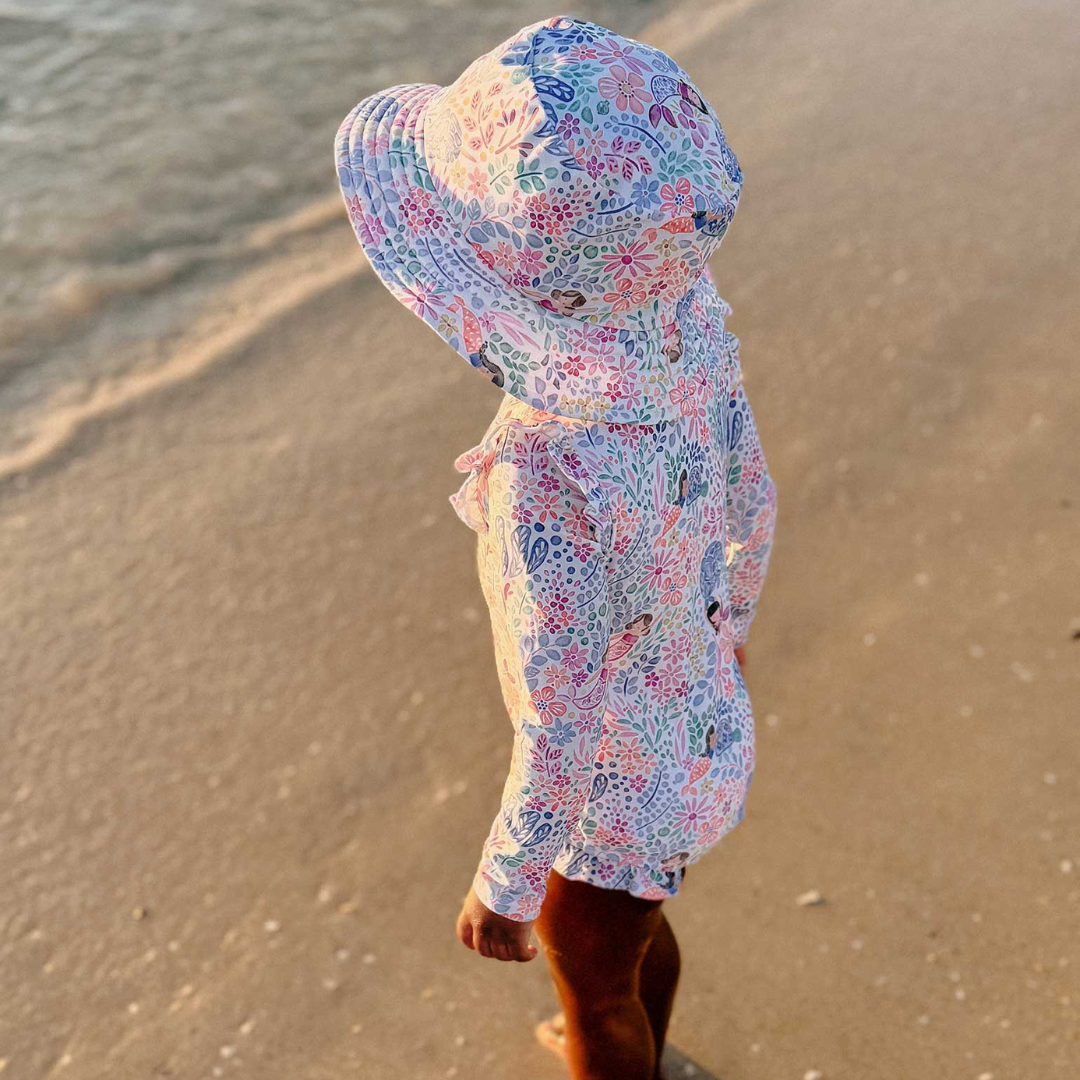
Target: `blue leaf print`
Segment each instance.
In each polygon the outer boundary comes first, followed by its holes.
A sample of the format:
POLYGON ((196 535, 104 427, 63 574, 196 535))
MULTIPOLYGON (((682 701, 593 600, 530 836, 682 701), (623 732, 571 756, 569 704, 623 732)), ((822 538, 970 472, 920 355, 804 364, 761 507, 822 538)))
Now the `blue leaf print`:
POLYGON ((553 98, 561 103, 568 103, 574 99, 575 91, 570 84, 550 75, 534 75, 532 82, 538 94, 553 98))
POLYGON ((543 537, 538 537, 533 545, 528 557, 526 568, 529 573, 533 572, 539 568, 544 562, 547 556, 549 548, 548 541, 543 537))
POLYGON ((732 419, 731 431, 729 441, 729 450, 734 450, 740 440, 743 424, 743 417, 741 411, 735 409, 732 419))

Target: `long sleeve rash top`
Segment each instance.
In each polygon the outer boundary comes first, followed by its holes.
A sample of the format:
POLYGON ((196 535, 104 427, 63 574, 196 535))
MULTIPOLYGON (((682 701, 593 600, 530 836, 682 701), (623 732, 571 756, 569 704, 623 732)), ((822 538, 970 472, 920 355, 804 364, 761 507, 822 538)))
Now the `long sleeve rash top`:
POLYGON ((740 821, 754 765, 754 725, 750 700, 733 650, 746 642, 770 560, 778 503, 743 382, 735 335, 727 334, 710 376, 685 387, 681 416, 654 424, 610 424, 557 417, 507 396, 481 443, 457 458, 456 467, 469 475, 451 501, 458 514, 478 535, 477 568, 491 619, 500 685, 514 732, 511 765, 472 885, 487 907, 520 922, 537 917, 550 871, 652 899, 675 894, 683 871, 740 821))

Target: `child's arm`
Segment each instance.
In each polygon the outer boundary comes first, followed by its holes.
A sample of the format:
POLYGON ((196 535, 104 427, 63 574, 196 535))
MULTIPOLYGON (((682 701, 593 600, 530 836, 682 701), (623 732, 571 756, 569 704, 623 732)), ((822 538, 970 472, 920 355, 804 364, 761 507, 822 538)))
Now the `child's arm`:
POLYGON ((605 657, 609 639, 607 508, 577 480, 583 464, 566 443, 536 428, 512 430, 487 476, 488 527, 505 546, 489 586, 497 659, 515 735, 510 772, 473 881, 473 891, 486 908, 516 922, 535 920, 545 895, 547 876, 587 799, 607 695, 605 657))
POLYGON ((774 538, 777 506, 777 491, 767 466, 751 407, 743 383, 738 358, 738 339, 730 335, 731 351, 735 366, 735 393, 727 405, 729 441, 727 504, 727 564, 733 622, 737 646, 745 646, 766 575, 774 538))

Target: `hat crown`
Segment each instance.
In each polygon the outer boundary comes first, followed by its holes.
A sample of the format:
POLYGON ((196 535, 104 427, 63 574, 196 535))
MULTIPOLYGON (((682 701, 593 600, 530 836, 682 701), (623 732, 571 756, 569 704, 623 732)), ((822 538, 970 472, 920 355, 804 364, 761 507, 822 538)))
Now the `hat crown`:
POLYGON ((626 324, 660 315, 691 289, 722 240, 735 212, 743 180, 717 116, 683 70, 662 51, 588 22, 560 16, 527 27, 476 61, 431 101, 423 126, 423 154, 435 191, 480 260, 507 285, 557 314, 593 322, 626 324))

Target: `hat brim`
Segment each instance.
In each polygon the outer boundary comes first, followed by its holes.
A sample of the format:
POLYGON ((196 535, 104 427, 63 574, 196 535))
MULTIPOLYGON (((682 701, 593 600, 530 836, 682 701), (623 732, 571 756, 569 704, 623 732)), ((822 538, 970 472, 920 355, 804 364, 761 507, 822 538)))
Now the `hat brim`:
POLYGON ((731 310, 716 292, 707 269, 684 298, 667 306, 645 326, 598 324, 550 311, 513 289, 482 261, 444 207, 424 157, 424 122, 432 101, 444 88, 433 84, 402 84, 363 99, 341 121, 334 146, 338 180, 355 234, 378 277, 391 293, 475 368, 501 388, 535 408, 569 417, 618 423, 654 423, 680 414, 680 389, 704 367, 714 367, 725 344, 724 318, 731 310), (664 328, 674 321, 681 330, 681 354, 664 328))

